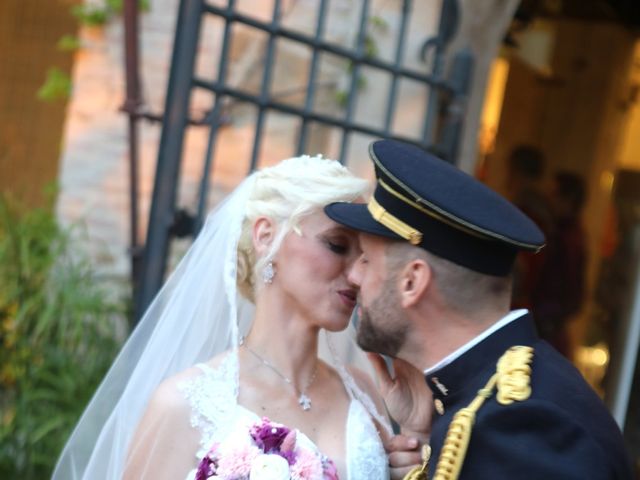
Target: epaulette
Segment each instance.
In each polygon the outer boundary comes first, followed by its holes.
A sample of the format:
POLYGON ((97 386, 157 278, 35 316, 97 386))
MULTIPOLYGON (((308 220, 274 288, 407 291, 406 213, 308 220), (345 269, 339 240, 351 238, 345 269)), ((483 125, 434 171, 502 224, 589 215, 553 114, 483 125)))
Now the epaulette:
MULTIPOLYGON (((533 348, 526 346, 513 346, 502 355, 497 364, 496 372, 468 406, 456 412, 450 424, 436 468, 433 480, 454 480, 458 478, 463 465, 477 411, 497 388, 496 399, 501 405, 507 405, 517 401, 523 401, 530 397, 531 391, 530 383, 531 369, 530 365, 533 357, 533 348)), ((405 476, 404 480, 414 480, 427 479, 428 458, 424 458, 423 465, 416 467, 405 476)))

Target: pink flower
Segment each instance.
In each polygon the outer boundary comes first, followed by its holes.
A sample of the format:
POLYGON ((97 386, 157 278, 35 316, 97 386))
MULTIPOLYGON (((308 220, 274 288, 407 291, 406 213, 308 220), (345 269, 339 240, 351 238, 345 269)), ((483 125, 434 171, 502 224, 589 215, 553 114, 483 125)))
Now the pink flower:
POLYGON ((339 480, 336 466, 330 458, 326 456, 322 456, 323 478, 325 480, 339 480))
POLYGON ((227 446, 219 454, 217 469, 216 474, 223 478, 227 479, 248 478, 251 470, 251 464, 256 457, 262 453, 255 445, 239 444, 240 445, 227 446))
POLYGON ((291 430, 286 436, 282 442, 280 449, 284 452, 291 451, 293 451, 296 445, 296 438, 297 440, 296 430, 291 430))
POLYGON ((323 480, 323 468, 322 463, 318 455, 313 452, 306 449, 300 449, 296 451, 297 457, 295 464, 290 467, 291 471, 291 480, 323 480))

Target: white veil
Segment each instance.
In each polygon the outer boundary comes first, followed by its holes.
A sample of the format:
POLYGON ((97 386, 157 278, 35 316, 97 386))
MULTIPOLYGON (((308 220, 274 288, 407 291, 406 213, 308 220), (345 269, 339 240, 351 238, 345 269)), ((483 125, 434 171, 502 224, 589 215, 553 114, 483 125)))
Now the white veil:
MULTIPOLYGON (((53 480, 98 479, 120 479, 125 464, 129 443, 153 392, 164 379, 229 349, 237 349, 240 324, 243 331, 250 325, 253 315, 253 304, 239 294, 236 280, 238 243, 247 204, 258 174, 254 173, 248 177, 215 209, 210 213, 200 234, 156 297, 127 341, 90 402, 64 448, 53 473, 53 480)), ((336 347, 321 347, 321 351, 333 352, 331 362, 344 374, 346 370, 340 357, 346 352, 357 350, 353 340, 340 340, 336 348, 342 352, 335 354, 336 347)), ((370 399, 351 380, 352 388, 372 415, 385 425, 370 399)))

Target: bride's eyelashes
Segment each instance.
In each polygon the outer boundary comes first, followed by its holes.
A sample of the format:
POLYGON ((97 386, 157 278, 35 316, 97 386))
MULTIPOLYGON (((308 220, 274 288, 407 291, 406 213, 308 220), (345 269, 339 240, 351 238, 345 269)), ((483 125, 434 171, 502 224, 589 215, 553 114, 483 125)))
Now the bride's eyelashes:
POLYGON ((321 240, 330 251, 339 255, 344 255, 348 253, 350 248, 349 243, 342 240, 331 239, 327 238, 322 238, 321 240))
POLYGON ((344 255, 348 253, 349 249, 349 247, 341 244, 330 241, 327 241, 330 250, 335 253, 340 255, 344 255))

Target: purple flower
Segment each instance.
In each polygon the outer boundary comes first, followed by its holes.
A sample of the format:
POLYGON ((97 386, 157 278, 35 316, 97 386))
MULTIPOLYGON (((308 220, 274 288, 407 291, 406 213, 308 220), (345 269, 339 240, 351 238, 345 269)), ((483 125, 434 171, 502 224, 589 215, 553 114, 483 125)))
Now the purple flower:
POLYGON ((203 457, 198 466, 195 477, 195 480, 206 480, 211 477, 216 473, 217 467, 217 460, 214 454, 212 449, 208 454, 203 457))
POLYGON ((278 453, 281 445, 285 438, 289 433, 291 429, 279 424, 270 422, 267 417, 263 417, 262 423, 254 425, 251 429, 250 433, 256 444, 265 453, 278 453))

